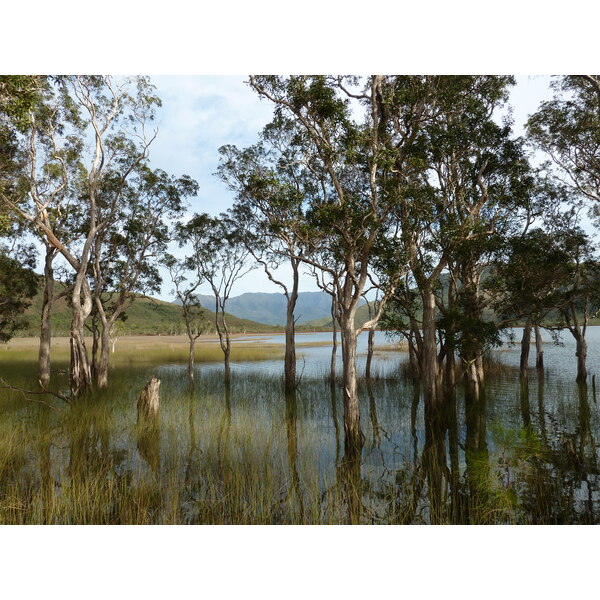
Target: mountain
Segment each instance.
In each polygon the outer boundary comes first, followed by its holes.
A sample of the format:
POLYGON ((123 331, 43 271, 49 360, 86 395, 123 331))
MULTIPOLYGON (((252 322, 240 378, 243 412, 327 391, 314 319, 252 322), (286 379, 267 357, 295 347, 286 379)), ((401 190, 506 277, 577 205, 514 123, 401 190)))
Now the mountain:
MULTIPOLYGON (((172 303, 140 296, 133 303, 126 312, 127 318, 125 322, 119 326, 123 335, 176 334, 185 334, 185 326, 180 306, 172 303)), ((246 332, 251 333, 281 331, 280 327, 272 326, 237 317, 226 312, 227 322, 232 333, 246 332)), ((64 336, 69 334, 71 316, 65 298, 55 301, 52 317, 53 335, 64 336)), ((42 302, 42 290, 40 289, 26 313, 29 323, 28 327, 20 332, 21 336, 38 336, 42 302)), ((205 307, 206 320, 209 331, 214 331, 214 312, 205 307)), ((56 292, 60 291, 62 284, 56 282, 56 292)))
MULTIPOLYGON (((229 298, 226 304, 227 311, 237 317, 271 325, 285 325, 287 301, 283 293, 245 293, 239 296, 229 298)), ((331 297, 325 292, 320 291, 316 292, 299 292, 295 313, 298 325, 318 319, 326 319, 331 323, 331 297)), ((203 307, 214 310, 214 296, 200 294, 199 298, 203 307)))
MULTIPOLYGON (((318 330, 332 330, 332 319, 330 315, 329 317, 323 317, 325 318, 315 319, 302 324, 298 329, 303 331, 318 330)), ((355 316, 355 327, 360 327, 371 318, 369 314, 367 303, 363 303, 357 310, 355 316)))

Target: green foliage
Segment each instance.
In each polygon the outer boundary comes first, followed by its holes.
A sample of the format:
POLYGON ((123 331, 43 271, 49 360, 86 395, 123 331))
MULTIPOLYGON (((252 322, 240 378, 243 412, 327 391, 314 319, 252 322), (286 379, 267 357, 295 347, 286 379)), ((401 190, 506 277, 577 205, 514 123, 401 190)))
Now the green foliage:
POLYGON ((486 288, 493 297, 492 306, 500 318, 509 320, 530 317, 534 323, 540 323, 544 316, 563 305, 567 299, 574 291, 573 287, 576 281, 578 258, 588 243, 586 235, 581 229, 574 227, 554 231, 549 233, 539 228, 529 230, 525 236, 517 236, 508 240, 506 260, 496 263, 492 276, 486 281, 486 288))
POLYGON ((565 178, 576 190, 595 202, 600 201, 600 78, 596 75, 590 76, 565 76, 557 80, 554 85, 556 93, 553 100, 543 102, 537 112, 529 118, 527 131, 533 144, 548 154, 560 170, 559 177, 565 178))
POLYGON ((24 312, 30 305, 30 301, 37 291, 37 277, 32 269, 22 266, 21 261, 10 257, 0 248, 0 342, 5 343, 13 337, 15 333, 27 325, 27 320, 24 316, 24 312))

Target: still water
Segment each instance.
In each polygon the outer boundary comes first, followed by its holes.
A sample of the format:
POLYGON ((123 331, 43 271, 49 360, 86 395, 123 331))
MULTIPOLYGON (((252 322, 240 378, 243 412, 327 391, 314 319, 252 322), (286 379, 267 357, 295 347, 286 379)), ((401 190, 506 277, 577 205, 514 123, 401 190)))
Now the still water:
MULTIPOLYGON (((282 395, 281 360, 233 364, 231 382, 223 381, 221 364, 199 366, 195 389, 188 389, 184 365, 169 365, 113 371, 110 388, 93 400, 55 409, 16 400, 4 401, 0 455, 0 521, 46 523, 417 523, 598 523, 600 511, 598 444, 600 425, 595 386, 591 386, 591 375, 600 371, 600 327, 588 330, 590 386, 576 386, 574 346, 570 334, 563 335, 564 346, 545 343, 545 373, 539 377, 533 369, 525 385, 514 368, 499 369, 487 379, 484 399, 476 404, 466 401, 460 388, 447 401, 447 410, 434 418, 425 414, 420 389, 401 374, 406 353, 388 348, 394 342, 377 332, 373 381, 360 384, 361 421, 365 442, 359 457, 344 448, 342 391, 329 385, 330 334, 298 334, 298 371, 302 379, 295 397, 282 395), (160 419, 151 425, 138 424, 134 402, 151 372, 162 379, 160 419)), ((509 367, 518 365, 519 349, 508 344, 495 352, 496 358, 509 367)), ((366 334, 359 339, 359 374, 365 369, 366 334)), ((257 342, 283 342, 282 336, 249 336, 257 342)))

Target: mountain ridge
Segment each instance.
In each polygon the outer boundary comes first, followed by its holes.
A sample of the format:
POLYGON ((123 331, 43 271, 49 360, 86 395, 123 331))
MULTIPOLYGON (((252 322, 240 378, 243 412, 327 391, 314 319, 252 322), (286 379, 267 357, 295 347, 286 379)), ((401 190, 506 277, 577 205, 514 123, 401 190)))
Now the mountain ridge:
MULTIPOLYGON (((283 293, 263 292, 247 292, 228 299, 226 305, 227 312, 239 318, 246 319, 256 322, 274 326, 284 326, 286 321, 287 300, 283 293)), ((310 292, 299 292, 295 312, 296 322, 299 326, 316 320, 327 319, 331 322, 331 296, 323 291, 314 291, 310 292)), ((205 294, 197 294, 203 307, 214 311, 215 301, 214 296, 205 294)))

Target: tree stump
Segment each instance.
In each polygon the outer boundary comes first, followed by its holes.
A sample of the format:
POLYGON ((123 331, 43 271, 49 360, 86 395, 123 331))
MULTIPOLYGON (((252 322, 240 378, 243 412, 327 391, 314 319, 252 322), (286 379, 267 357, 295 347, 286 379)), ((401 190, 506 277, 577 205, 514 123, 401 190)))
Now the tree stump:
POLYGON ((154 417, 158 416, 159 404, 159 396, 160 380, 153 376, 148 382, 145 387, 141 392, 137 402, 138 422, 143 418, 154 417))

